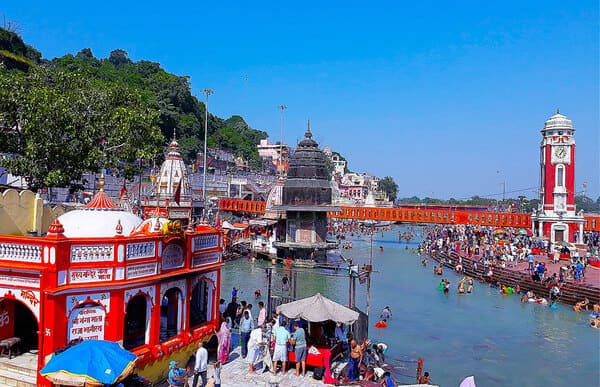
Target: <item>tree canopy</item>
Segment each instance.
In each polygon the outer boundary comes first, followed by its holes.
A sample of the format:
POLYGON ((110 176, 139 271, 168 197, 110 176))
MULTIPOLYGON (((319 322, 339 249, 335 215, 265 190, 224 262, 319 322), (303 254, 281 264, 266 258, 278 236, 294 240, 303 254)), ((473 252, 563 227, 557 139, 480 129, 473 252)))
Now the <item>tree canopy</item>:
MULTIPOLYGON (((106 59, 95 58, 90 48, 84 48, 75 55, 69 54, 49 61, 42 59, 41 53, 25 43, 17 34, 0 28, 0 146, 5 157, 0 161, 12 174, 24 176, 32 189, 51 186, 76 188, 81 185, 80 176, 85 172, 96 172, 103 167, 116 170, 128 177, 132 176, 134 169, 132 162, 139 158, 151 158, 161 153, 162 147, 176 134, 183 155, 187 162, 195 160, 197 152, 204 147, 204 119, 206 115, 205 104, 192 95, 189 77, 167 73, 158 63, 145 60, 133 62, 124 49, 113 50, 106 59)), ((238 115, 225 120, 209 113, 208 120, 208 146, 218 147, 248 160, 251 166, 260 166, 256 145, 267 136, 265 132, 253 129, 238 115)))
POLYGON ((24 176, 33 190, 45 187, 62 187, 81 188, 81 175, 88 171, 97 172, 104 167, 120 171, 130 178, 134 172, 133 163, 137 158, 149 158, 160 149, 163 138, 158 128, 158 111, 152 108, 144 96, 136 90, 121 83, 109 84, 95 82, 75 72, 54 71, 43 67, 35 66, 28 73, 4 69, 0 70, 0 121, 2 125, 1 148, 9 155, 1 161, 13 174, 24 176))
MULTIPOLYGON (((127 52, 121 49, 112 50, 107 59, 95 58, 90 48, 84 48, 74 56, 70 54, 52 60, 51 66, 56 69, 84 73, 87 77, 104 82, 121 82, 136 89, 148 99, 160 113, 158 125, 164 137, 169 140, 176 133, 184 157, 188 162, 194 160, 197 153, 203 149, 204 139, 205 104, 192 95, 189 77, 171 74, 162 69, 159 63, 143 60, 135 62, 130 59, 127 52)), ((248 160, 251 166, 260 166, 256 145, 268 135, 264 132, 251 128, 241 116, 235 115, 226 120, 209 113, 208 122, 208 147, 215 147, 232 152, 236 156, 241 156, 248 160)))
POLYGON ((390 201, 395 201, 397 197, 398 186, 395 182, 393 178, 389 176, 387 176, 381 179, 380 179, 378 187, 379 189, 380 190, 386 193, 390 201))

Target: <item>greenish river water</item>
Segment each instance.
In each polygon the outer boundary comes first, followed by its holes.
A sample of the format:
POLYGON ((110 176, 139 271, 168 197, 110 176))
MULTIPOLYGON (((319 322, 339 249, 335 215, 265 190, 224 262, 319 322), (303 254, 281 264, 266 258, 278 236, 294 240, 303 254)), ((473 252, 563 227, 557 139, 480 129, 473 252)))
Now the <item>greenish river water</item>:
MULTIPOLYGON (((446 270, 443 276, 451 281, 451 291, 447 296, 438 290, 440 277, 433 275, 433 262, 424 268, 419 257, 409 251, 416 243, 409 244, 409 250, 405 249, 406 243, 398 243, 398 231, 406 230, 395 226, 391 231, 374 236, 373 253, 374 270, 371 288, 370 338, 376 342, 386 342, 389 346, 387 358, 396 366, 398 383, 411 383, 415 380, 400 374, 414 375, 415 363, 405 363, 400 360, 414 360, 420 356, 424 359, 424 369, 430 372, 433 382, 442 386, 458 386, 463 378, 474 374, 477 387, 510 386, 560 387, 569 386, 600 386, 600 330, 590 328, 588 313, 575 314, 569 306, 561 305, 555 310, 540 305, 522 304, 517 296, 501 296, 498 290, 476 282, 474 292, 467 295, 457 295, 456 288, 459 277, 446 270), (394 315, 386 329, 372 328, 382 308, 387 305, 391 306, 394 315)), ((259 287, 266 303, 267 286, 264 268, 271 263, 239 260, 227 263, 223 271, 221 295, 229 301, 233 285, 241 289, 238 298, 257 305, 253 292, 259 287)), ((329 276, 332 272, 316 269, 298 273, 298 298, 310 296, 318 292, 345 305, 348 300, 348 278, 329 276)), ((353 239, 353 249, 343 251, 344 256, 351 258, 360 265, 369 261, 370 243, 368 236, 361 239, 353 239)), ((273 278, 274 294, 282 294, 281 283, 284 267, 278 265, 273 278)), ((365 285, 359 285, 357 280, 357 306, 365 311, 365 285)))

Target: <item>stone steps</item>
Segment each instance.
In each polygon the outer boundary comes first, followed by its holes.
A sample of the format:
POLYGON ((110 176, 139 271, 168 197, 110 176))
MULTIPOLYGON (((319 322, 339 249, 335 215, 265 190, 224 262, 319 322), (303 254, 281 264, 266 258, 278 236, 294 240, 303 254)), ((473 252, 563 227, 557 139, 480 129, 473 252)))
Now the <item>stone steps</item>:
MULTIPOLYGON (((493 270, 495 280, 502 284, 513 287, 518 284, 523 292, 531 290, 538 296, 548 298, 549 292, 547 285, 539 282, 534 282, 528 271, 516 271, 508 268, 494 267, 493 270)), ((586 296, 592 304, 600 302, 600 289, 589 286, 583 282, 568 282, 562 287, 559 302, 572 305, 583 300, 586 296)), ((478 263, 476 271, 474 267, 474 261, 463 257, 462 264, 464 273, 469 276, 478 279, 485 275, 483 264, 478 263)), ((435 252, 431 255, 434 260, 439 262, 443 259, 443 265, 453 270, 457 262, 459 257, 455 252, 449 254, 444 252, 435 252)))
POLYGON ((31 370, 22 368, 17 366, 8 367, 6 363, 0 363, 0 385, 10 387, 35 387, 37 378, 36 372, 31 370))

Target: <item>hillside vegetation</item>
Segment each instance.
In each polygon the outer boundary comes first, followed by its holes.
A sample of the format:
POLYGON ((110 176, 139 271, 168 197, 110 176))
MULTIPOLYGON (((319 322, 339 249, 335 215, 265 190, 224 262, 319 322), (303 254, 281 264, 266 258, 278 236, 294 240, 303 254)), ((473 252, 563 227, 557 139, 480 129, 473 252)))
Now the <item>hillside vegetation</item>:
MULTIPOLYGON (((157 63, 145 60, 132 61, 125 50, 117 49, 112 51, 108 58, 96 58, 88 47, 74 55, 69 54, 51 60, 43 59, 41 53, 24 42, 17 34, 0 28, 0 125, 2 129, 0 148, 8 156, 0 163, 13 173, 26 177, 33 189, 55 186, 79 188, 82 173, 88 171, 97 172, 102 168, 111 168, 131 178, 140 159, 150 159, 161 153, 163 148, 175 133, 186 161, 191 161, 203 147, 205 107, 191 92, 189 77, 168 73, 157 63)), ((256 145, 268 134, 250 127, 242 117, 236 115, 226 119, 208 114, 208 146, 224 149, 249 161, 251 167, 260 165, 256 145)))

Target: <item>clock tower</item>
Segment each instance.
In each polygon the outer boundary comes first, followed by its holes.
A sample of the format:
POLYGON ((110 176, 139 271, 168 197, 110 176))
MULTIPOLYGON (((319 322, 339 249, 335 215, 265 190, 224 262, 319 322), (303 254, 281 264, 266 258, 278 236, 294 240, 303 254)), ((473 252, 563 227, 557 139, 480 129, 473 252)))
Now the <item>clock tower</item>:
POLYGON ((574 243, 580 242, 582 238, 584 218, 582 214, 577 215, 574 201, 575 193, 575 149, 574 128, 571 121, 558 110, 556 114, 549 118, 545 123, 541 133, 543 137, 540 146, 540 184, 539 193, 540 205, 532 218, 535 235, 548 237, 553 244, 560 241, 574 243))

